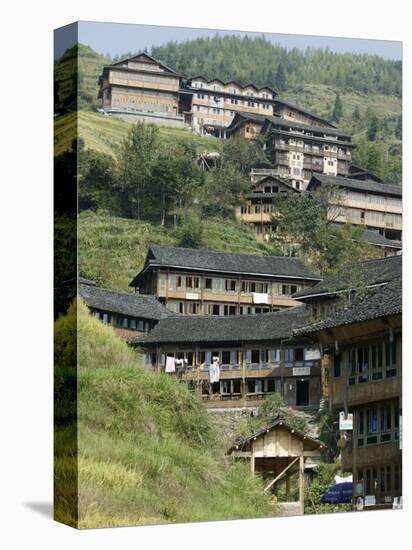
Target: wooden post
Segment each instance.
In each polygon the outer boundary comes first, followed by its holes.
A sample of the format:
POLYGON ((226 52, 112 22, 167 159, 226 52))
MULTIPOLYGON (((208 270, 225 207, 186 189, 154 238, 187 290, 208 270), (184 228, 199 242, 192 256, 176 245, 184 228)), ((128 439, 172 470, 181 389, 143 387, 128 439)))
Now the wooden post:
POLYGON ((304 513, 304 459, 303 454, 302 454, 299 459, 299 497, 300 511, 303 516, 304 513))
POLYGON ((252 452, 250 460, 251 471, 254 475, 255 469, 255 457, 252 449, 252 452))
POLYGON ((291 502, 291 482, 289 474, 286 479, 286 492, 287 502, 291 502))

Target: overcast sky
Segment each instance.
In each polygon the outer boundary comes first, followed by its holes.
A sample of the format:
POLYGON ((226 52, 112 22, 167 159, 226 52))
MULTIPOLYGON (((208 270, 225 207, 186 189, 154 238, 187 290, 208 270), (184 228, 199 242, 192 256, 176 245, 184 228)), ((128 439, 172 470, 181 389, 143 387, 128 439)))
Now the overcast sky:
MULTIPOLYGON (((86 22, 80 22, 78 28, 78 41, 91 47, 102 54, 108 53, 112 56, 132 51, 138 51, 160 45, 172 40, 181 42, 199 37, 230 34, 254 36, 261 36, 261 33, 207 30, 203 29, 112 23, 86 22)), ((402 59, 402 43, 395 41, 327 37, 304 35, 265 33, 265 37, 273 43, 278 44, 289 49, 296 47, 304 49, 308 46, 315 48, 327 47, 331 50, 337 52, 364 53, 378 55, 387 59, 402 59)), ((66 49, 76 44, 77 38, 74 24, 63 28, 58 31, 59 40, 55 42, 55 58, 60 57, 66 49)))

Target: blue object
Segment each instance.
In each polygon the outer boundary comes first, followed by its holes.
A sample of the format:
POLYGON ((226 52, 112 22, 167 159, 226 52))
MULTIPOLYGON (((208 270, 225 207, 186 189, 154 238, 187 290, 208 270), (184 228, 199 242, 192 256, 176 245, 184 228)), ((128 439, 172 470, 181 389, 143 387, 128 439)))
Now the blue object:
POLYGON ((331 504, 346 503, 351 503, 352 499, 352 482, 343 482, 333 485, 321 498, 321 503, 331 504))

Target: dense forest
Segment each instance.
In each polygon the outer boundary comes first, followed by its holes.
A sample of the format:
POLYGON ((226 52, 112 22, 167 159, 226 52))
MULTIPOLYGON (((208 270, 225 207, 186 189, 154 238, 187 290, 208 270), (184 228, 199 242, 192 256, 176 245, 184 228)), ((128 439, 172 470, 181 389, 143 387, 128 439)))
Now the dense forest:
POLYGON ((296 48, 290 50, 273 44, 263 36, 259 37, 217 36, 212 38, 200 38, 182 43, 170 42, 161 46, 152 48, 151 54, 184 75, 191 77, 201 74, 208 78, 216 77, 225 80, 236 79, 243 83, 253 82, 257 85, 271 85, 279 94, 302 84, 324 84, 365 93, 402 96, 402 65, 400 61, 386 60, 377 56, 335 53, 327 49, 314 49, 308 48, 304 51, 296 48))

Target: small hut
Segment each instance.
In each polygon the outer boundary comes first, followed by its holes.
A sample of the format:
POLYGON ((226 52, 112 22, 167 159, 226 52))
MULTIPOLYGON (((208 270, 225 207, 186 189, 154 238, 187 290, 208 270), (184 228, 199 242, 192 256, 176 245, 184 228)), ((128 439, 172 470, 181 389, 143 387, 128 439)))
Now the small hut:
POLYGON ((286 495, 287 503, 283 506, 288 513, 303 514, 304 506, 304 480, 305 460, 310 457, 319 457, 321 449, 325 447, 323 443, 292 427, 282 418, 278 418, 274 422, 262 429, 246 437, 239 438, 227 452, 235 459, 248 460, 252 472, 262 475, 267 482, 264 492, 272 491, 279 482, 286 482, 286 495), (291 501, 291 480, 296 477, 299 499, 294 506, 291 501))

